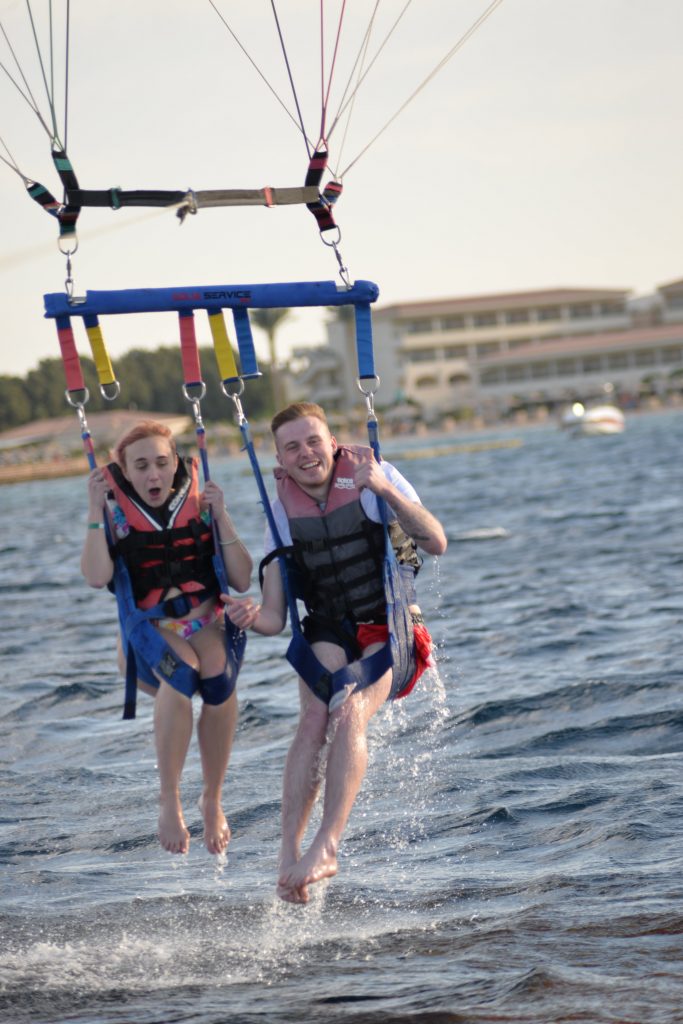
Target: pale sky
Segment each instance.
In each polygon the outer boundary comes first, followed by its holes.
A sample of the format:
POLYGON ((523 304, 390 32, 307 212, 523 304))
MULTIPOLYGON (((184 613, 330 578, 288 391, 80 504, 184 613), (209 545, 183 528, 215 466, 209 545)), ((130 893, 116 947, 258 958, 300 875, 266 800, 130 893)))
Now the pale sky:
MULTIPOLYGON (((371 279, 380 286, 380 303, 568 286, 628 288, 641 295, 683 276, 683 130, 683 5, 680 0, 505 0, 349 172, 335 213, 342 232, 340 248, 352 278, 371 279)), ((302 185, 308 161, 302 137, 235 44, 207 0, 72 0, 68 151, 83 188, 236 188, 302 185)), ((337 262, 305 207, 200 210, 181 227, 171 211, 84 209, 79 220, 79 249, 73 261, 76 294, 92 290, 337 279, 337 262)), ((53 323, 42 320, 42 295, 64 287, 65 261, 57 249, 57 224, 26 195, 21 178, 0 162, 0 286, 4 304, 0 337, 0 374, 22 374, 59 350, 53 323)), ((329 147, 336 170, 346 166, 487 8, 491 0, 413 0, 358 93, 341 158, 341 125, 329 147)), ((317 140, 320 118, 320 32, 316 0, 280 0, 277 5, 309 136, 317 140)), ((50 157, 49 139, 5 75, 0 71, 0 135, 22 172, 61 195, 50 157)), ((269 0, 216 0, 216 4, 292 109, 269 0)), ((132 347, 154 347, 176 341, 174 316, 102 318, 111 359, 132 347)), ((0 0, 0 19, 43 110, 46 105, 24 0, 0 0)), ((375 0, 349 0, 334 79, 338 101, 375 0)), ((299 313, 281 333, 283 348, 324 341, 324 310, 299 313)), ((372 53, 406 0, 381 0, 372 53)), ((47 0, 32 0, 37 27, 47 42, 47 0)), ((55 22, 58 83, 62 81, 63 23, 60 12, 55 22)), ((331 34, 342 3, 327 0, 326 25, 331 34)), ((0 61, 14 70, 4 39, 0 37, 0 61)), ((79 348, 87 353, 87 341, 78 330, 79 348)))

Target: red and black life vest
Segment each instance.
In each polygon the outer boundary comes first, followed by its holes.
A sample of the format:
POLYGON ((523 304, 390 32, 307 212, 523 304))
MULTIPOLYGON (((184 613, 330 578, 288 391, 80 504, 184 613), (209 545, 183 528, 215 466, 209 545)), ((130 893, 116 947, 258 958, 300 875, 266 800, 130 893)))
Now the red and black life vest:
MULTIPOLYGON (((200 516, 198 463, 196 459, 180 460, 174 479, 172 496, 162 510, 153 509, 141 500, 116 463, 110 464, 103 470, 111 487, 111 497, 125 518, 124 530, 118 530, 113 554, 122 556, 128 569, 137 606, 144 609, 158 604, 170 588, 176 588, 186 594, 202 594, 202 600, 219 589, 212 563, 214 546, 211 528, 200 516)), ((114 519, 120 518, 115 510, 114 519)))
MULTIPOLYGON (((383 525, 370 520, 362 508, 359 491, 354 481, 356 467, 374 457, 371 447, 344 446, 337 449, 334 469, 326 504, 322 509, 316 500, 306 493, 280 468, 275 469, 278 495, 288 518, 295 562, 300 571, 299 594, 309 611, 336 620, 350 619, 356 622, 385 621, 386 601, 383 579, 385 544, 383 525)), ((421 564, 415 544, 395 522, 389 524, 390 539, 398 562, 411 565, 416 574, 421 564)))

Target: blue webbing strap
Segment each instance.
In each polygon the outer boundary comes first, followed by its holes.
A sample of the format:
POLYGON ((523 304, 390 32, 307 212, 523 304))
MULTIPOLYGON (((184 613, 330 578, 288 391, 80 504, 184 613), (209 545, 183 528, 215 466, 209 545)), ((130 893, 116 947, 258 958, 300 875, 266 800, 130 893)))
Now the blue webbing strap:
POLYGON ((375 378, 375 373, 370 306, 368 302, 363 302, 355 305, 356 346, 357 350, 358 374, 361 379, 375 378))
MULTIPOLYGON (((240 427, 244 443, 244 448, 247 452, 256 482, 260 497, 260 501, 268 522, 275 545, 280 550, 284 547, 274 516, 257 457, 254 448, 250 433, 248 421, 242 416, 240 427)), ((280 566, 286 601, 289 612, 292 630, 300 632, 301 628, 296 599, 292 592, 285 555, 279 554, 278 561, 280 566)))
POLYGON ((241 377, 251 379, 260 377, 256 356, 254 343, 247 309, 243 307, 236 307, 232 310, 238 348, 240 357, 241 377))
MULTIPOLYGON (((385 539, 385 552, 383 572, 389 640, 387 645, 391 653, 391 660, 395 674, 400 680, 399 684, 394 680, 394 691, 399 692, 409 681, 415 669, 413 656, 414 644, 414 628, 403 581, 390 537, 386 502, 378 496, 377 501, 385 539)), ((377 419, 373 415, 368 418, 367 426, 370 444, 376 460, 381 461, 377 419)))
MULTIPOLYGON (((209 514, 214 546, 214 552, 212 556, 212 564, 221 592, 226 594, 230 592, 227 574, 222 555, 218 530, 213 513, 209 514)), ((199 449, 202 465, 202 470, 205 483, 211 479, 209 470, 208 455, 205 444, 201 442, 199 449)), ((203 426, 200 430, 204 433, 203 426)))
POLYGON ((137 666, 136 654, 140 656, 152 668, 169 682, 189 676, 191 693, 199 679, 198 672, 182 661, 148 619, 163 617, 163 604, 146 610, 138 609, 135 603, 129 572, 122 557, 118 556, 114 559, 114 592, 116 598, 124 652, 126 656, 126 674, 123 719, 132 719, 136 718, 137 666))
MULTIPOLYGON (((199 672, 194 669, 175 652, 149 620, 163 617, 164 602, 149 609, 138 609, 134 602, 128 571, 121 558, 115 560, 115 590, 119 611, 119 618, 126 657, 126 674, 123 719, 132 719, 136 718, 137 668, 137 657, 141 658, 155 674, 160 676, 181 693, 190 696, 199 688, 200 678, 199 672)), ((225 625, 226 676, 230 682, 236 681, 243 660, 247 637, 245 632, 237 627, 226 616, 225 625)))

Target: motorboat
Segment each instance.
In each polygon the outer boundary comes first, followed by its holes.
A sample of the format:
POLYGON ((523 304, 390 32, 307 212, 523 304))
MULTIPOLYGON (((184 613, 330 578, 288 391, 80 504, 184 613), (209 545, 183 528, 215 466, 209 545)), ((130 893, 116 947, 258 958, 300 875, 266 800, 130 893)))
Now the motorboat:
POLYGON ((575 402, 562 416, 561 426, 571 434, 586 436, 590 436, 622 433, 625 428, 625 418, 623 412, 615 405, 606 403, 586 408, 581 402, 575 402))

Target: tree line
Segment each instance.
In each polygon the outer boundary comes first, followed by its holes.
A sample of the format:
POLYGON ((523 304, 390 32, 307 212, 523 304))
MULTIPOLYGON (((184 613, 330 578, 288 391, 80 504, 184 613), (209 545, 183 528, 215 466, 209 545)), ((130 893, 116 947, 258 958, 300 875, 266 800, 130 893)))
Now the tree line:
MULTIPOLYGON (((94 363, 89 357, 80 358, 84 379, 90 395, 86 412, 100 411, 114 407, 172 414, 189 414, 190 407, 182 392, 182 370, 178 345, 161 347, 153 351, 134 349, 116 359, 116 375, 122 389, 116 402, 108 402, 101 396, 94 363)), ((64 416, 70 411, 65 396, 65 378, 61 358, 45 358, 24 377, 0 375, 0 432, 35 420, 64 416)), ((223 394, 212 347, 200 348, 202 372, 206 386, 206 394, 201 403, 202 417, 208 421, 232 419, 235 405, 223 394)), ((251 420, 271 416, 274 410, 269 366, 265 366, 260 380, 247 381, 243 399, 245 411, 251 420)))

